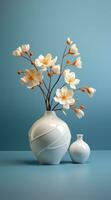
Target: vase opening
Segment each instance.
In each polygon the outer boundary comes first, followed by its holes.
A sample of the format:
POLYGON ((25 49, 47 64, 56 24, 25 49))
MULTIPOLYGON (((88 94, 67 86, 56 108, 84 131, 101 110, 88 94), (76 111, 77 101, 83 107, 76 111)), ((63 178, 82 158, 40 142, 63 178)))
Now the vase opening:
POLYGON ((77 134, 77 140, 83 140, 83 134, 77 134))

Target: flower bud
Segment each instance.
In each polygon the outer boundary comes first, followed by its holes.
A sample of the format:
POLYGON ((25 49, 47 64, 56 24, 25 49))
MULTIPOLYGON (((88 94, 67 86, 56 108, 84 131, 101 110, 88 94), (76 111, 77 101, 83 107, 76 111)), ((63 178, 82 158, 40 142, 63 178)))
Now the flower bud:
POLYGON ((22 73, 21 70, 18 70, 17 73, 19 75, 22 73))
POLYGON ((48 72, 48 76, 51 77, 53 74, 53 72, 48 72))
POLYGON ((30 58, 33 54, 31 50, 29 56, 30 54, 30 58))
POLYGON ((66 60, 66 64, 69 65, 70 64, 70 60, 66 60))
POLYGON ((88 90, 86 88, 82 88, 80 89, 82 92, 86 92, 88 90))
POLYGON ((85 109, 85 106, 84 105, 80 105, 80 109, 83 110, 85 109))

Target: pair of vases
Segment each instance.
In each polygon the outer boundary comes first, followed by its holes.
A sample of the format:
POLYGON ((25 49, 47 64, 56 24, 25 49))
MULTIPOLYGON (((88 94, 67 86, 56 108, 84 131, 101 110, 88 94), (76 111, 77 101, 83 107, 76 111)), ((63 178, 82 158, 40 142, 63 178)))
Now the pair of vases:
POLYGON ((71 134, 69 129, 66 123, 58 117, 54 111, 46 111, 44 115, 38 120, 34 123, 29 131, 29 136, 30 146, 33 152, 40 164, 59 164, 65 154, 69 148, 69 150, 72 161, 79 163, 84 163, 88 158, 90 153, 90 149, 88 145, 83 140, 83 135, 79 134, 77 136, 77 140, 69 147, 70 143, 71 139, 71 134))

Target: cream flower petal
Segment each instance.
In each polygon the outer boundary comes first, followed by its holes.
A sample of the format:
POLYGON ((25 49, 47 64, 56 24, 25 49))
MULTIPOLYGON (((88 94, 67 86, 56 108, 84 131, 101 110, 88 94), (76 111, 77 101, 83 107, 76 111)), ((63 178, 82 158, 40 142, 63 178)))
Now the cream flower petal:
POLYGON ((70 69, 68 69, 64 70, 64 73, 63 73, 65 77, 68 73, 69 75, 70 69))
POLYGON ((23 44, 21 47, 23 52, 25 53, 29 51, 30 49, 30 45, 28 44, 23 44))
POLYGON ((82 68, 82 64, 81 57, 80 57, 76 58, 76 59, 73 63, 76 67, 81 69, 82 68))
POLYGON ((63 105, 63 108, 68 109, 70 108, 70 105, 74 104, 75 100, 73 98, 74 93, 73 90, 69 90, 66 86, 62 87, 61 89, 57 89, 56 94, 56 96, 54 98, 55 101, 61 103, 59 104, 63 105))
POLYGON ((70 87, 75 90, 76 90, 76 88, 75 84, 70 84, 70 87))
POLYGON ((79 84, 80 82, 80 80, 79 79, 75 79, 75 85, 79 84))
POLYGON ((84 113, 81 109, 75 108, 74 110, 77 117, 80 119, 83 117, 84 117, 84 113))
POLYGON ((66 41, 68 45, 72 45, 73 43, 73 41, 68 37, 66 41))
POLYGON ((65 109, 69 109, 70 108, 69 104, 64 104, 63 107, 65 109))
POLYGON ((96 89, 91 87, 88 87, 87 90, 89 97, 94 97, 92 96, 96 93, 96 89))
POLYGON ((57 102, 59 102, 59 98, 56 96, 55 95, 54 100, 57 102))
POLYGON ((69 99, 68 102, 70 105, 74 105, 75 101, 75 99, 69 99))
POLYGON ((74 72, 70 72, 72 77, 75 78, 75 73, 74 72))
POLYGON ((57 55, 52 61, 51 66, 53 66, 57 61, 57 55))
POLYGON ((56 95, 59 97, 61 94, 61 89, 57 89, 56 91, 56 95))
POLYGON ((26 84, 27 82, 27 81, 26 77, 22 77, 21 80, 21 82, 26 84))
POLYGON ((27 84, 27 88, 32 88, 36 86, 41 84, 43 77, 42 72, 38 71, 37 71, 33 68, 29 70, 27 69, 25 70, 24 77, 21 78, 21 82, 25 84, 26 86, 27 84))
POLYGON ((52 69, 53 73, 59 75, 60 73, 60 65, 53 65, 51 69, 52 69))
POLYGON ((23 55, 23 52, 21 47, 18 47, 17 49, 12 52, 13 57, 14 56, 17 56, 18 57, 23 55))
POLYGON ((52 57, 52 55, 48 53, 46 56, 41 55, 36 59, 35 60, 35 65, 42 68, 43 71, 46 71, 48 67, 53 67, 51 66, 55 65, 55 63, 57 59, 56 56, 53 60, 52 57))
POLYGON ((67 70, 65 70, 64 73, 64 78, 66 83, 70 85, 71 88, 76 89, 76 85, 79 84, 80 80, 75 78, 75 73, 70 71, 69 69, 67 70))
POLYGON ((52 56, 49 52, 46 56, 47 59, 48 57, 51 61, 52 57, 52 56))
POLYGON ((74 54, 74 56, 77 56, 81 54, 78 52, 78 49, 76 45, 77 44, 72 44, 70 48, 69 53, 74 54))

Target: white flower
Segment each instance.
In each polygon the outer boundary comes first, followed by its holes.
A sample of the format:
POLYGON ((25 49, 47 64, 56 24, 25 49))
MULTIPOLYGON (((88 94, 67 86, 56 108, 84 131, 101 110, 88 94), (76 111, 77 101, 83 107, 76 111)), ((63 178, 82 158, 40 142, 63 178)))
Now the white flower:
POLYGON ((72 45, 73 43, 73 41, 68 37, 66 42, 67 42, 68 45, 72 45))
POLYGON ((56 57, 53 59, 51 54, 47 54, 46 56, 41 55, 36 59, 35 60, 35 65, 39 67, 42 67, 42 70, 45 71, 46 71, 48 67, 53 67, 51 66, 55 65, 56 61, 57 61, 57 57, 56 57))
POLYGON ((21 47, 23 52, 26 53, 30 50, 30 45, 28 44, 23 44, 21 47))
POLYGON ((23 48, 19 47, 17 49, 12 52, 13 57, 14 56, 18 56, 18 57, 23 55, 22 49, 23 48))
POLYGON ((70 71, 70 69, 68 69, 64 71, 64 78, 66 83, 70 85, 71 88, 76 89, 76 85, 79 84, 80 80, 78 79, 76 79, 75 74, 75 73, 70 71))
POLYGON ((27 88, 32 89, 36 86, 41 84, 43 77, 42 73, 38 71, 36 71, 36 70, 32 68, 33 69, 28 70, 27 68, 24 73, 25 75, 25 76, 21 78, 21 81, 22 83, 27 85, 27 88))
POLYGON ((73 60, 75 61, 71 64, 74 65, 78 68, 82 68, 82 64, 81 57, 77 57, 79 58, 76 58, 76 60, 73 60))
POLYGON ((96 89, 95 88, 90 87, 86 88, 89 96, 89 97, 93 97, 94 93, 95 95, 96 89))
POLYGON ((55 101, 60 103, 61 104, 62 104, 64 109, 69 109, 71 105, 73 105, 75 103, 75 99, 73 97, 74 93, 73 90, 69 90, 66 86, 62 87, 61 89, 57 89, 56 94, 56 96, 54 98, 55 101))
POLYGON ((55 66, 51 66, 53 67, 51 68, 53 73, 59 75, 60 73, 60 65, 53 65, 55 66))
POLYGON ((77 117, 80 119, 83 117, 84 117, 84 113, 83 110, 79 109, 80 108, 75 108, 74 111, 77 117))
POLYGON ((81 54, 78 52, 78 49, 76 45, 77 44, 72 44, 69 50, 69 54, 74 54, 72 55, 77 56, 81 54))

